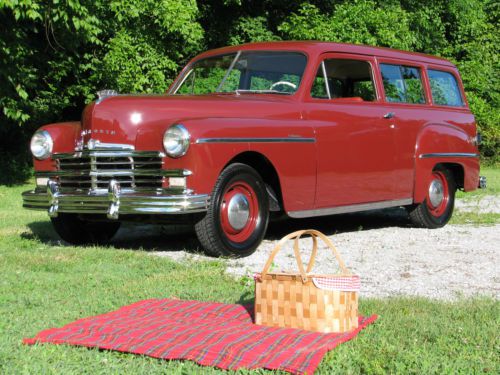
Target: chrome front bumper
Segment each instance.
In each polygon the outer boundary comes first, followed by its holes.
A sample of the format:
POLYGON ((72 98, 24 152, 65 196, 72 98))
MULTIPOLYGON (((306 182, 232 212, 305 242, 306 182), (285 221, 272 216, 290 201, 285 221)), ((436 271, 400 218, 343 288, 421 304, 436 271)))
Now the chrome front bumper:
POLYGON ((175 195, 158 192, 145 193, 141 192, 136 192, 131 189, 121 190, 118 181, 112 180, 109 184, 108 190, 104 189, 87 192, 61 192, 57 182, 50 180, 46 189, 39 188, 23 193, 23 207, 29 209, 48 210, 49 216, 55 217, 60 213, 106 214, 109 219, 118 219, 121 214, 178 214, 203 212, 207 210, 209 196, 205 194, 183 194, 175 195))

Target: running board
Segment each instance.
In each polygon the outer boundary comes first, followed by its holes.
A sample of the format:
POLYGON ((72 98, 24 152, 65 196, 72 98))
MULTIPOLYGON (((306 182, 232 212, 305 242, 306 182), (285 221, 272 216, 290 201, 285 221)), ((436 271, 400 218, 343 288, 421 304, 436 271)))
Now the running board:
POLYGON ((323 216, 356 212, 362 211, 379 209, 409 205, 413 203, 413 198, 409 198, 405 199, 396 200, 367 203, 344 206, 333 207, 299 211, 290 211, 287 213, 290 217, 295 218, 303 218, 319 216, 323 216))

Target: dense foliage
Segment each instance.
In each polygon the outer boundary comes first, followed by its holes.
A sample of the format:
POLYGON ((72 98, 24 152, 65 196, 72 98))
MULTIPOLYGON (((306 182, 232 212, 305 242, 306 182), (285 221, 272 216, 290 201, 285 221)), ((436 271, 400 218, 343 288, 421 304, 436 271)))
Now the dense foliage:
POLYGON ((163 92, 186 61, 200 51, 210 48, 253 41, 299 39, 313 39, 377 45, 423 52, 446 57, 456 63, 461 71, 470 104, 484 137, 482 148, 483 158, 497 162, 500 145, 500 94, 498 46, 500 42, 499 24, 500 4, 493 0, 351 0, 251 0, 0 0, 0 152, 0 184, 25 179, 31 170, 27 144, 31 133, 42 124, 54 121, 79 119, 82 106, 93 99, 97 90, 106 87, 125 92, 163 92))

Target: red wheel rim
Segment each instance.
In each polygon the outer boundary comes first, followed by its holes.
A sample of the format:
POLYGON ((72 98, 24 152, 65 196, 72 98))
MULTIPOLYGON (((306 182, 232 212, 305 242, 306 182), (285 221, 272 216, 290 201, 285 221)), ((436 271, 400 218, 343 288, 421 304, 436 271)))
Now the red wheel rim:
POLYGON ((231 241, 237 243, 241 243, 250 238, 258 224, 259 214, 259 206, 257 197, 252 187, 248 184, 241 181, 237 181, 230 185, 223 193, 220 208, 220 221, 222 230, 227 238, 231 241), (239 220, 238 225, 235 225, 234 211, 232 209, 236 200, 243 203, 247 204, 248 210, 243 210, 243 214, 236 218, 239 220))
POLYGON ((439 217, 443 215, 447 209, 450 197, 448 183, 446 177, 443 172, 439 171, 434 171, 430 180, 428 189, 426 202, 430 213, 435 217, 439 217), (440 194, 438 192, 441 187, 442 191, 442 197, 443 198, 439 199, 440 194))

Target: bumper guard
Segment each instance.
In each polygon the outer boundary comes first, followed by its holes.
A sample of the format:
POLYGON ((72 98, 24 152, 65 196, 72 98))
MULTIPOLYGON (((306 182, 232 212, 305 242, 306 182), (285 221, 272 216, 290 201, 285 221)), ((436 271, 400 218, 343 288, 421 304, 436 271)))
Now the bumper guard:
POLYGON ((481 189, 486 189, 487 185, 487 180, 485 176, 480 176, 479 179, 479 183, 478 187, 481 189))

